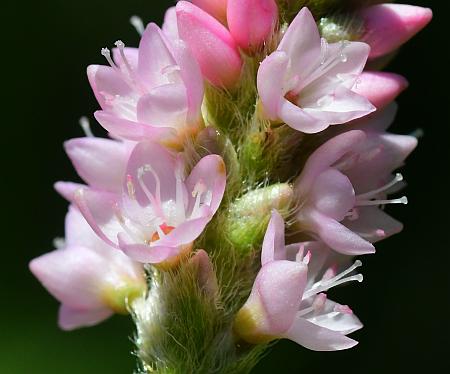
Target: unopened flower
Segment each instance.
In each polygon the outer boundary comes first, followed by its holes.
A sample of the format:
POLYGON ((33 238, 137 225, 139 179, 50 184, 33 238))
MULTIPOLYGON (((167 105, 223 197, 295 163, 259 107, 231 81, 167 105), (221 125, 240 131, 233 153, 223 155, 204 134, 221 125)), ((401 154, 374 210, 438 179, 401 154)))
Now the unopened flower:
POLYGON ((101 51, 111 66, 102 66, 92 65, 88 67, 88 77, 97 99, 103 110, 95 113, 95 117, 105 129, 115 136, 138 141, 148 139, 162 141, 169 145, 177 146, 183 137, 196 132, 202 124, 201 105, 203 98, 203 79, 198 65, 185 44, 179 40, 168 41, 156 24, 150 24, 145 30, 138 49, 126 48, 121 41, 116 42, 117 47, 113 52, 114 60, 106 47, 101 51))
POLYGON ((31 261, 30 270, 56 299, 62 303, 59 313, 59 324, 61 328, 68 330, 96 324, 108 318, 115 313, 126 314, 134 298, 141 296, 146 292, 146 281, 142 265, 134 262, 120 251, 108 245, 96 236, 78 210, 70 206, 66 219, 66 235, 63 247, 41 256, 31 261))
POLYGON ((227 6, 228 0, 191 0, 191 2, 211 15, 217 19, 224 24, 226 23, 227 19, 227 6))
POLYGON ((240 77, 242 65, 242 60, 237 46, 235 41, 226 27, 209 14, 196 6, 186 1, 179 1, 176 6, 178 26, 178 31, 181 39, 191 48, 192 52, 199 64, 204 77, 212 84, 217 87, 232 88, 236 85, 240 77))
POLYGON ((363 21, 363 29, 364 33, 362 39, 371 46, 370 55, 370 59, 380 57, 394 51, 410 39, 427 25, 432 20, 432 13, 431 9, 422 7, 402 4, 379 4, 365 8, 360 14, 363 21))
POLYGON ((228 0, 227 13, 228 27, 233 38, 240 47, 245 50, 251 50, 260 47, 266 41, 273 31, 278 21, 278 8, 275 0, 228 0))
POLYGON ((290 25, 283 37, 276 51, 270 55, 262 62, 258 72, 257 82, 263 108, 263 114, 271 120, 284 122, 292 128, 307 133, 317 133, 334 124, 341 124, 363 116, 375 110, 374 106, 364 97, 352 91, 353 87, 364 67, 369 53, 369 47, 366 43, 345 41, 338 43, 328 44, 325 39, 321 38, 313 16, 307 8, 303 8, 290 25))
POLYGON ((290 339, 307 348, 320 351, 342 350, 352 347, 358 343, 346 335, 361 328, 362 324, 348 306, 340 305, 328 299, 324 293, 335 286, 352 281, 362 281, 362 275, 349 275, 362 264, 358 261, 338 275, 332 259, 333 253, 324 246, 317 243, 300 243, 284 246, 284 221, 276 211, 272 215, 263 245, 261 258, 262 266, 255 280, 250 296, 237 315, 234 326, 235 333, 244 340, 256 344, 282 338, 290 339), (305 248, 308 252, 305 256, 305 248))
POLYGON ((389 134, 384 132, 392 119, 392 106, 384 112, 367 122, 353 125, 366 131, 352 130, 336 136, 317 149, 309 158, 295 185, 299 206, 296 218, 300 229, 310 234, 314 237, 318 237, 330 247, 339 252, 351 255, 375 252, 372 243, 401 231, 402 225, 385 213, 379 208, 387 204, 407 204, 407 197, 389 200, 386 199, 388 193, 396 190, 403 180, 401 174, 392 175, 392 171, 402 166, 404 160, 416 146, 417 141, 414 137, 389 134))
POLYGON ((123 191, 122 196, 92 189, 79 189, 74 199, 81 211, 96 233, 108 243, 121 249, 134 260, 146 263, 160 263, 176 258, 185 250, 190 249, 190 243, 199 236, 218 208, 224 193, 226 178, 224 161, 217 155, 210 155, 202 158, 192 170, 186 179, 183 162, 157 143, 143 142, 137 145, 131 155, 127 167, 126 177, 123 183, 123 191))

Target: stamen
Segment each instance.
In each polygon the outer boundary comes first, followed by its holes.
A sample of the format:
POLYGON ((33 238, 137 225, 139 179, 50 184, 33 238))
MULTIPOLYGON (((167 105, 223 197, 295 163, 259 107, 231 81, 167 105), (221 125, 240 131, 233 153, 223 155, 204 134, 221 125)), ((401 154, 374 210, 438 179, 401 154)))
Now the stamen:
POLYGON ((56 249, 60 249, 65 247, 66 245, 65 239, 61 237, 57 237, 53 239, 53 245, 56 249))
POLYGON ((142 20, 139 16, 135 15, 133 15, 130 19, 129 21, 130 23, 136 30, 139 35, 142 36, 145 30, 144 24, 142 20))
POLYGON ((140 234, 128 227, 122 214, 118 206, 114 206, 114 213, 117 219, 117 220, 122 228, 134 241, 138 243, 142 241, 144 241, 143 240, 140 234))
POLYGON ((79 124, 84 132, 86 137, 95 137, 91 130, 90 125, 89 119, 86 117, 84 116, 79 119, 79 124))
POLYGON ((191 218, 196 217, 197 217, 200 207, 202 195, 206 192, 207 187, 205 183, 201 180, 195 185, 195 186, 192 192, 192 196, 196 198, 193 209, 191 214, 191 218))
POLYGON ((139 184, 142 189, 149 200, 156 214, 161 218, 165 220, 165 216, 161 206, 161 186, 159 177, 150 165, 146 164, 138 169, 138 178, 139 184), (144 182, 143 177, 146 172, 151 172, 156 182, 156 197, 151 193, 144 182))
POLYGON ((321 38, 321 65, 324 65, 325 62, 327 57, 328 51, 328 43, 325 38, 321 38))
POLYGON ((135 187, 133 181, 133 179, 131 175, 127 175, 127 185, 128 195, 132 200, 136 200, 136 194, 135 187))
POLYGON ((101 50, 101 54, 105 57, 110 66, 114 69, 118 70, 118 68, 117 66, 112 59, 111 56, 110 50, 107 48, 102 48, 101 50))
POLYGON ((185 205, 184 197, 183 182, 183 173, 182 168, 183 168, 181 159, 177 159, 177 163, 175 172, 176 182, 176 207, 177 217, 179 217, 181 222, 184 222, 186 218, 185 205))
POLYGON ((347 282, 355 281, 362 282, 363 278, 362 274, 357 274, 352 276, 346 277, 345 276, 350 273, 354 271, 358 267, 362 266, 362 262, 358 259, 353 265, 339 274, 332 278, 327 280, 322 279, 322 280, 316 283, 308 290, 303 294, 303 299, 306 299, 318 293, 326 291, 331 288, 347 282))
POLYGON ((119 49, 121 56, 122 59, 125 65, 127 70, 130 77, 131 79, 133 72, 133 70, 126 56, 124 51, 125 45, 121 40, 119 40, 115 42, 116 47, 119 49))
POLYGON ((406 196, 397 199, 385 200, 357 200, 356 206, 374 206, 392 204, 402 204, 406 205, 408 204, 408 200, 406 196))
POLYGON ((403 174, 397 173, 392 181, 381 187, 375 190, 362 194, 356 196, 357 200, 360 200, 369 199, 374 196, 378 195, 380 193, 388 190, 392 187, 396 185, 398 183, 404 180, 404 179, 402 175, 403 174))

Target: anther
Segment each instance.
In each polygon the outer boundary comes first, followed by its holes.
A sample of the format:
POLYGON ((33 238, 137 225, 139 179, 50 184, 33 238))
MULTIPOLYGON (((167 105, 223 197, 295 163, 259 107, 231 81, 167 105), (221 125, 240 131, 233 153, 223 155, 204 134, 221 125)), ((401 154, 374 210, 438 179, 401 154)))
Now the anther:
POLYGON ((132 72, 132 68, 126 56, 124 51, 125 47, 125 44, 120 40, 119 40, 114 43, 117 48, 118 48, 121 55, 122 60, 125 65, 131 79, 132 72))
POLYGON ((110 50, 107 48, 102 48, 101 51, 101 53, 105 58, 111 67, 115 69, 118 69, 117 66, 112 59, 111 56, 110 50))
POLYGON ((143 35, 145 29, 144 24, 142 20, 139 16, 133 15, 130 19, 129 21, 132 26, 136 29, 137 33, 141 36, 143 35))
POLYGON ((84 116, 79 119, 79 124, 82 129, 84 132, 86 137, 95 137, 91 130, 90 125, 89 119, 86 117, 84 116))

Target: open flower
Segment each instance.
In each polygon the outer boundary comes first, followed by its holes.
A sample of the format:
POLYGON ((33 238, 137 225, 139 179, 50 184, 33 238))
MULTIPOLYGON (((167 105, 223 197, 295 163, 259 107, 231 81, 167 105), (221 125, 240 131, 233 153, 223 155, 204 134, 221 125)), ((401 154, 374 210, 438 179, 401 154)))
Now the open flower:
POLYGON ((61 328, 68 330, 96 324, 108 318, 115 313, 126 313, 133 299, 144 294, 147 287, 142 265, 134 262, 120 251, 108 245, 97 237, 78 210, 70 206, 66 219, 66 236, 64 245, 60 248, 39 257, 31 261, 30 268, 32 272, 55 298, 61 302, 59 314, 59 324, 61 328))
POLYGON ((358 343, 346 335, 361 328, 362 324, 348 306, 338 304, 328 299, 324 292, 335 286, 352 281, 362 281, 362 275, 348 275, 361 265, 359 261, 337 275, 336 270, 341 264, 332 257, 337 256, 325 246, 318 243, 300 243, 284 246, 284 221, 278 213, 274 211, 265 236, 261 257, 262 267, 255 280, 250 296, 237 315, 234 326, 235 333, 248 342, 256 344, 282 338, 290 339, 307 348, 319 351, 341 350, 353 347, 358 343), (309 250, 305 257, 305 249, 309 250))
POLYGON ((325 39, 321 38, 313 16, 307 8, 303 8, 290 25, 283 37, 277 50, 266 58, 262 63, 259 69, 257 78, 258 90, 263 108, 263 114, 271 120, 284 122, 294 129, 307 133, 317 133, 334 124, 341 124, 363 116, 375 110, 374 106, 364 97, 352 91, 353 87, 365 65, 370 49, 367 44, 359 42, 344 42, 328 44, 325 39))
POLYGON ((330 247, 339 252, 352 255, 375 252, 372 243, 401 231, 402 225, 379 208, 387 204, 407 204, 406 196, 398 199, 386 200, 388 194, 397 190, 404 178, 400 174, 392 175, 392 171, 402 166, 403 162, 416 146, 417 140, 413 137, 385 133, 384 130, 393 118, 392 106, 365 124, 361 123, 353 125, 366 131, 352 130, 336 136, 317 149, 309 158, 295 185, 295 192, 298 200, 299 208, 296 217, 300 229, 310 234, 314 237, 318 237, 330 247))
POLYGON ((96 233, 108 243, 121 249, 134 260, 146 263, 160 263, 176 258, 185 250, 190 249, 190 244, 199 236, 218 208, 224 192, 226 177, 224 161, 218 155, 210 155, 202 158, 192 170, 189 176, 185 178, 185 166, 181 160, 158 144, 149 142, 142 142, 137 145, 131 155, 127 167, 126 177, 123 183, 123 193, 120 195, 92 189, 79 189, 74 199, 81 211, 96 233))
POLYGON ((149 24, 144 32, 138 49, 126 48, 121 41, 116 42, 117 47, 113 52, 114 61, 108 48, 101 51, 111 66, 92 65, 88 67, 88 77, 97 99, 103 110, 95 113, 96 118, 104 128, 116 136, 138 141, 145 139, 161 141, 176 147, 181 137, 194 133, 202 125, 201 106, 203 98, 203 79, 198 65, 185 44, 180 40, 167 41, 165 36, 156 24, 149 24))

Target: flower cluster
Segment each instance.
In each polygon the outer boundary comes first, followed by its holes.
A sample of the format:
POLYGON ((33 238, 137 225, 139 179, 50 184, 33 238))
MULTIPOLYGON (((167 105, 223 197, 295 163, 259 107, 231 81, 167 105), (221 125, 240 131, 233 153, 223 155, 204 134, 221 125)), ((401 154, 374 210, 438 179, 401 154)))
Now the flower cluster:
POLYGON ((362 263, 352 257, 376 252, 373 244, 401 231, 403 226, 383 210, 387 204, 407 204, 407 197, 388 198, 403 188, 403 176, 397 172, 417 144, 416 137, 386 132, 397 112, 396 97, 409 85, 404 77, 381 71, 397 49, 425 26, 433 15, 428 8, 396 4, 344 7, 337 17, 333 1, 307 2, 311 9, 302 6, 303 1, 247 0, 183 0, 167 11, 162 29, 152 23, 145 27, 137 16, 131 20, 142 37, 138 48, 127 47, 119 40, 113 49, 101 49, 108 65, 90 65, 87 70, 88 79, 101 109, 93 115, 109 135, 109 139, 94 137, 85 118, 82 122, 88 136, 67 141, 64 147, 83 183, 57 182, 54 188, 70 202, 64 240, 57 240, 57 249, 30 262, 30 270, 61 303, 59 323, 64 330, 93 325, 117 313, 131 313, 136 321, 138 353, 144 372, 171 368, 175 372, 186 372, 186 361, 206 370, 209 366, 229 368, 225 372, 253 366, 256 348, 279 338, 288 338, 307 348, 322 351, 348 349, 358 342, 346 336, 363 326, 350 307, 329 300, 327 294, 334 286, 363 279, 355 271, 362 263), (196 352, 179 349, 202 341, 196 352), (177 344, 167 341, 168 334, 177 344))

